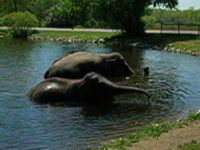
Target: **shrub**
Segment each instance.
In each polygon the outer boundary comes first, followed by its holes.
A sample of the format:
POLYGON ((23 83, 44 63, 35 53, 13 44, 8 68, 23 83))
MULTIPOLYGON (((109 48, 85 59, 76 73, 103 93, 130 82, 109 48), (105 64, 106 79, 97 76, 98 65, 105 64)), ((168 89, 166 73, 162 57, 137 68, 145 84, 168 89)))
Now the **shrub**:
POLYGON ((3 25, 8 26, 9 28, 10 34, 15 38, 27 38, 31 33, 31 27, 35 27, 38 26, 39 22, 36 17, 32 14, 28 12, 16 12, 14 13, 8 14, 4 16, 2 20, 3 20, 3 25))
POLYGON ((73 22, 73 18, 71 12, 71 8, 65 7, 64 5, 60 4, 58 5, 56 5, 52 7, 48 10, 47 10, 46 14, 45 23, 47 27, 70 27, 70 28, 74 26, 73 22))
POLYGON ((151 29, 154 28, 154 27, 157 22, 157 21, 156 17, 152 16, 145 16, 142 18, 145 24, 145 28, 151 29))
POLYGON ((98 28, 99 26, 97 21, 93 18, 91 18, 91 19, 85 22, 84 27, 89 27, 89 28, 93 27, 94 28, 98 28))

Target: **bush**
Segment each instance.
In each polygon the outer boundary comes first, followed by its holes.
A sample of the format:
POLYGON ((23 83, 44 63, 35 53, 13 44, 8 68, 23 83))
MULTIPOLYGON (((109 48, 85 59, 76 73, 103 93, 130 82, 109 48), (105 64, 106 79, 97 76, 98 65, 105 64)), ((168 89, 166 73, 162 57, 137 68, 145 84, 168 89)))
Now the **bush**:
POLYGON ((3 20, 3 25, 9 27, 10 34, 15 38, 27 38, 31 33, 31 27, 37 27, 39 23, 39 22, 36 17, 32 14, 28 12, 17 12, 9 14, 8 14, 4 16, 2 20, 3 20))
POLYGON ((46 14, 45 23, 47 27, 68 27, 72 28, 74 26, 73 21, 74 23, 70 8, 66 7, 65 6, 60 4, 61 5, 56 5, 52 7, 48 10, 47 10, 46 14))
POLYGON ((65 0, 55 5, 47 10, 46 12, 45 23, 47 27, 64 27, 73 28, 78 25, 84 26, 86 21, 88 21, 90 18, 90 11, 91 13, 90 4, 89 6, 90 2, 89 0, 65 0))
POLYGON ((156 23, 157 23, 157 21, 156 17, 152 16, 145 16, 142 18, 145 24, 145 28, 152 29, 154 28, 156 23))
POLYGON ((86 27, 91 28, 91 27, 95 28, 99 28, 98 22, 93 18, 91 18, 91 19, 85 22, 84 27, 86 27))

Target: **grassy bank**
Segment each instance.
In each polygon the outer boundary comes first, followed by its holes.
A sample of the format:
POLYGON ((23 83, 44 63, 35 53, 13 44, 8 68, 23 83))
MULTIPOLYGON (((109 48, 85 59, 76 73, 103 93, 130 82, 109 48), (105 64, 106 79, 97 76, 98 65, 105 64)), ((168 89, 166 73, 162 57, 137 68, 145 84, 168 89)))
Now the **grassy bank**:
POLYGON ((200 36, 194 35, 183 34, 179 35, 175 34, 147 34, 144 36, 129 38, 119 35, 111 38, 107 41, 116 41, 116 39, 119 43, 123 43, 131 47, 148 48, 159 50, 164 50, 173 52, 190 54, 196 56, 200 57, 200 36))
POLYGON ((34 37, 40 37, 44 39, 60 39, 65 38, 77 40, 90 40, 88 41, 93 40, 104 39, 108 39, 112 37, 117 35, 119 33, 109 32, 93 32, 77 31, 38 31, 40 32, 31 36, 34 37))
MULTIPOLYGON (((153 124, 149 126, 145 127, 139 128, 133 133, 129 135, 125 138, 122 138, 118 140, 112 142, 102 146, 98 148, 94 148, 90 150, 101 150, 118 149, 124 149, 131 146, 131 145, 136 143, 140 141, 145 138, 146 139, 153 137, 153 138, 161 136, 161 134, 168 132, 173 129, 180 128, 182 128, 190 125, 190 124, 200 120, 200 112, 195 113, 193 112, 192 112, 187 119, 183 120, 179 122, 175 122, 166 124, 153 124)), ((191 147, 199 147, 199 145, 197 141, 193 141, 190 143, 188 143, 184 145, 180 145, 179 148, 182 150, 184 150, 184 148, 191 147)))
POLYGON ((39 40, 47 40, 65 42, 71 43, 72 42, 85 42, 96 43, 117 44, 122 44, 129 47, 149 48, 159 50, 164 50, 173 52, 190 54, 196 56, 200 57, 200 36, 194 35, 189 35, 183 34, 179 35, 173 34, 146 34, 145 36, 135 37, 131 37, 133 38, 123 36, 121 33, 105 32, 93 32, 73 31, 39 31, 41 32, 32 35, 30 39, 39 40))
MULTIPOLYGON (((200 36, 196 35, 186 34, 179 34, 181 35, 173 34, 146 34, 145 36, 129 37, 123 36, 121 33, 117 32, 96 32, 74 31, 39 31, 30 36, 30 39, 35 40, 43 40, 56 41, 70 43, 94 43, 103 44, 101 43, 110 44, 118 44, 130 47, 147 48, 149 48, 159 50, 164 50, 172 52, 189 54, 200 57, 200 36)), ((0 30, 0 33, 9 33, 5 30, 0 30)))

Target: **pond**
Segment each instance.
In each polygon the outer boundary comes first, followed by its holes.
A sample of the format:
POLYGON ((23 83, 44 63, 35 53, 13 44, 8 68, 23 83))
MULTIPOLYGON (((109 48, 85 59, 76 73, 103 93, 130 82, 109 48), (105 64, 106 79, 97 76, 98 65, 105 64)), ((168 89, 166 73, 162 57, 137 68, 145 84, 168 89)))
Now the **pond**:
POLYGON ((124 136, 133 131, 139 126, 143 126, 151 123, 167 122, 187 115, 191 109, 195 110, 200 108, 200 59, 198 58, 182 54, 178 54, 152 50, 130 49, 122 47, 90 44, 66 44, 50 42, 43 42, 1 39, 0 44, 0 134, 0 149, 80 149, 84 149, 97 146, 101 143, 124 136), (110 79, 120 84, 134 86, 150 90, 152 94, 150 101, 144 96, 129 94, 122 96, 116 97, 114 104, 108 105, 53 106, 47 105, 39 105, 29 101, 25 95, 30 89, 43 80, 44 73, 54 60, 70 51, 87 51, 97 53, 109 53, 115 51, 120 52, 125 58, 135 72, 135 75, 130 77, 114 78, 110 79), (143 75, 143 66, 150 66, 150 74, 148 77, 143 75))

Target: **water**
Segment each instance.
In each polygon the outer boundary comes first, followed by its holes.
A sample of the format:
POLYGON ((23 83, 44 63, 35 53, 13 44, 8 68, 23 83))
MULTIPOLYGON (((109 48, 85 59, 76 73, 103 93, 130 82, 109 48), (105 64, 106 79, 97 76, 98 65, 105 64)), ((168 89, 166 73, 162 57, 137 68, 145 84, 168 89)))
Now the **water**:
POLYGON ((156 123, 169 121, 175 118, 186 116, 190 109, 200 109, 200 59, 195 57, 179 54, 169 53, 161 51, 132 49, 116 47, 99 46, 91 44, 72 44, 68 45, 59 43, 47 42, 40 42, 2 39, 0 41, 0 149, 80 149, 85 149, 91 146, 98 146, 100 143, 121 137, 135 130, 136 127, 146 125, 152 122, 156 123), (69 51, 88 51, 98 53, 109 53, 113 51, 119 51, 126 59, 136 73, 135 76, 128 78, 113 78, 111 79, 119 84, 139 87, 150 90, 152 94, 152 98, 149 102, 145 96, 134 95, 130 94, 116 97, 116 102, 112 105, 94 105, 60 106, 38 105, 28 100, 25 95, 30 89, 43 80, 44 73, 54 60, 69 52, 69 51), (150 75, 147 77, 143 76, 143 66, 150 66, 150 75))

